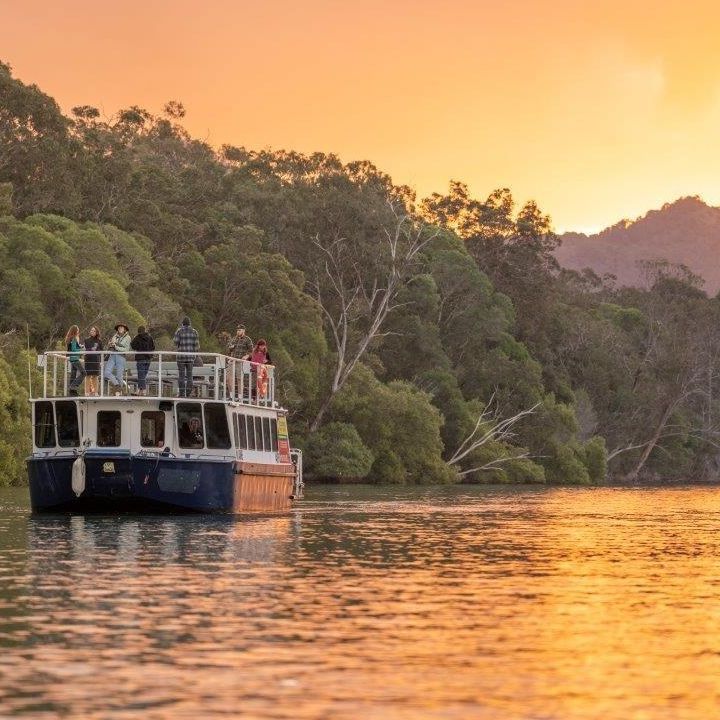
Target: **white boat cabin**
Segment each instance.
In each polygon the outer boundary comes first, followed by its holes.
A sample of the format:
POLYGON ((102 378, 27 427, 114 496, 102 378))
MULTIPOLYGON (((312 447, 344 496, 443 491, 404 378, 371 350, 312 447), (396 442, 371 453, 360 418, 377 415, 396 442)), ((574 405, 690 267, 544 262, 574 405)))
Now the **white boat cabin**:
MULTIPOLYGON (((128 361, 119 391, 102 378, 102 370, 96 380, 97 395, 86 395, 86 384, 77 386, 77 395, 71 395, 71 364, 68 353, 50 352, 39 357, 38 364, 43 370, 43 391, 40 397, 33 398, 33 455, 37 457, 84 453, 157 455, 181 458, 234 459, 248 463, 274 464, 291 462, 286 413, 274 400, 274 369, 269 366, 258 366, 221 355, 198 354, 193 363, 193 384, 180 395, 176 353, 154 352, 146 379, 146 395, 138 395, 137 359, 128 361)), ((299 457, 294 453, 293 461, 298 465, 299 457)))

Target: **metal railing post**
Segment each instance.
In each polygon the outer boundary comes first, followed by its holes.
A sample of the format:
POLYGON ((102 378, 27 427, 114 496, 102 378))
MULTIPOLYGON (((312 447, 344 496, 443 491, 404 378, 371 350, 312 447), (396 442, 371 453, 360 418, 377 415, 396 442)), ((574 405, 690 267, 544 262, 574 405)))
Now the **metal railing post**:
POLYGON ((53 397, 57 396, 57 357, 54 353, 53 356, 53 397))
POLYGON ((214 375, 215 379, 214 400, 220 400, 219 391, 219 364, 221 355, 214 355, 214 375))
POLYGON ((102 352, 100 358, 100 374, 98 379, 99 381, 99 396, 104 398, 104 389, 105 379, 104 375, 105 359, 105 354, 106 353, 102 352))
POLYGON ((161 351, 158 355, 158 397, 163 397, 162 362, 163 354, 161 351))

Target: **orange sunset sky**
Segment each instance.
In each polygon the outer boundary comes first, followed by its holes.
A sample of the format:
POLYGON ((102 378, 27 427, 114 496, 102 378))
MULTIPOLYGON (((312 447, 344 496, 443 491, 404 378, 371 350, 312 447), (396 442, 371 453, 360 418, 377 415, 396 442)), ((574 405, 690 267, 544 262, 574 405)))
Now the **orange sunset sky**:
POLYGON ((596 229, 687 194, 699 194, 712 204, 720 204, 720 4, 706 0, 601 0, 588 4, 572 0, 510 0, 506 2, 399 0, 265 0, 247 1, 125 0, 118 2, 0 0, 0 59, 10 63, 17 78, 38 84, 67 110, 77 104, 96 104, 107 116, 133 103, 158 112, 169 98, 181 100, 187 108, 186 128, 209 143, 336 152, 343 160, 368 159, 422 195, 446 189, 449 178, 466 181, 475 195, 484 196, 497 186, 509 186, 519 201, 535 198, 559 229, 596 229))

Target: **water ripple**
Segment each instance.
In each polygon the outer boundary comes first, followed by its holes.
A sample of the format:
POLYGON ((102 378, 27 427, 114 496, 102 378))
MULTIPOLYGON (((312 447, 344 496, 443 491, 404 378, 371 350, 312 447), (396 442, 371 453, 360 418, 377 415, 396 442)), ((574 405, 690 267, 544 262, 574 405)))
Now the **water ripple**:
POLYGON ((24 495, 4 490, 0 504, 0 715, 46 718, 349 718, 670 718, 678 720, 715 717, 720 703, 720 572, 720 496, 715 489, 421 489, 311 488, 310 497, 288 516, 238 519, 226 517, 28 517, 24 495))

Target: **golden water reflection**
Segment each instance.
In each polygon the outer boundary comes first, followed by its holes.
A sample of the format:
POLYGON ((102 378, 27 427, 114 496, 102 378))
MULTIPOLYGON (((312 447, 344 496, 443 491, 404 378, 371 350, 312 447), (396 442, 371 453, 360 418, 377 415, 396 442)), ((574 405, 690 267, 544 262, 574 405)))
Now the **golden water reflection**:
POLYGON ((345 489, 315 493, 289 516, 243 520, 213 517, 31 518, 0 503, 0 634, 0 713, 83 718, 192 718, 224 716, 275 718, 712 718, 720 705, 720 542, 720 494, 715 489, 472 490, 456 488, 414 491, 345 489))

